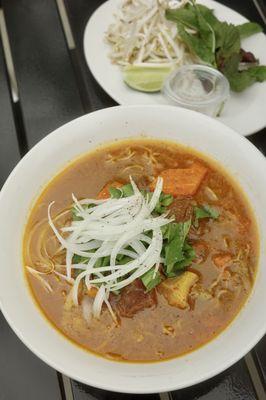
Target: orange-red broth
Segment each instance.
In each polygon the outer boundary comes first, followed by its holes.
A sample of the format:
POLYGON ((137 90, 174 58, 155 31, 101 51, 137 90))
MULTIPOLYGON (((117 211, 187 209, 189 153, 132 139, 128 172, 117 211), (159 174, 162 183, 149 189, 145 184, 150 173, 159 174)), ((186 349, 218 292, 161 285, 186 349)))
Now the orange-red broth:
MULTIPOLYGON (((24 235, 24 264, 42 271, 43 260, 40 251, 41 235, 46 228, 47 249, 52 253, 58 246, 47 221, 47 209, 50 202, 55 201, 53 217, 69 209, 72 202, 71 194, 75 192, 76 198, 95 197, 106 183, 113 180, 127 182, 130 174, 142 188, 147 186, 153 177, 166 168, 186 168, 195 160, 208 167, 208 173, 195 196, 190 200, 195 204, 207 203, 220 211, 218 220, 202 220, 198 230, 192 229, 189 235, 190 243, 195 246, 197 257, 189 269, 196 272, 201 279, 192 289, 189 296, 190 307, 183 310, 169 305, 163 295, 156 291, 157 305, 139 311, 131 318, 119 317, 120 324, 116 326, 107 310, 103 309, 100 319, 91 321, 89 327, 83 318, 81 308, 72 306, 68 296, 71 286, 53 273, 44 276, 54 290, 49 294, 37 279, 27 272, 27 278, 34 296, 40 308, 55 327, 75 343, 91 351, 108 358, 130 361, 154 361, 175 357, 193 350, 213 339, 218 334, 233 320, 247 299, 254 281, 258 256, 258 239, 255 221, 245 197, 237 185, 222 169, 202 155, 182 146, 170 142, 140 139, 139 140, 119 142, 93 151, 75 161, 51 181, 39 197, 30 214, 24 235), (229 254, 233 262, 225 269, 218 284, 210 290, 222 270, 213 262, 216 256, 229 254)), ((70 218, 67 211, 56 222, 59 227, 70 218)))

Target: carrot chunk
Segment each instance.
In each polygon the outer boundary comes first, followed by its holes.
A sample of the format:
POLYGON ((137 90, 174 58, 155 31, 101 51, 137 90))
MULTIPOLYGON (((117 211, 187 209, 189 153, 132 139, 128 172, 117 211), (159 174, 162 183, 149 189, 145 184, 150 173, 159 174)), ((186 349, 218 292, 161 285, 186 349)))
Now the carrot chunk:
MULTIPOLYGON (((170 194, 176 197, 183 197, 192 196, 198 191, 199 187, 207 173, 207 168, 198 162, 194 162, 189 168, 180 169, 167 169, 161 172, 160 176, 163 178, 163 192, 166 194, 170 194)), ((155 190, 156 180, 150 184, 150 189, 155 190)))
POLYGON ((98 194, 96 198, 101 200, 104 199, 108 199, 110 196, 109 188, 112 187, 118 188, 123 186, 123 184, 117 181, 112 181, 114 182, 110 182, 105 185, 98 194))

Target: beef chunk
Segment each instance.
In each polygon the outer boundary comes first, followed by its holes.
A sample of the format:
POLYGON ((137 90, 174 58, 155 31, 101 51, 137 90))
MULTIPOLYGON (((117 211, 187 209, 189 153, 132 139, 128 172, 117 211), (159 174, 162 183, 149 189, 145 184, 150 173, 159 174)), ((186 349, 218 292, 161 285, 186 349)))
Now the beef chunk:
POLYGON ((175 198, 172 203, 169 207, 169 215, 175 217, 176 222, 183 222, 191 218, 193 210, 191 202, 191 198, 187 198, 181 199, 175 198))
POLYGON ((145 288, 141 281, 142 280, 137 279, 131 284, 124 288, 121 293, 119 300, 116 303, 115 307, 117 311, 120 316, 125 317, 131 318, 138 312, 147 308, 151 308, 157 304, 157 299, 156 292, 154 289, 149 292, 145 292, 145 288))

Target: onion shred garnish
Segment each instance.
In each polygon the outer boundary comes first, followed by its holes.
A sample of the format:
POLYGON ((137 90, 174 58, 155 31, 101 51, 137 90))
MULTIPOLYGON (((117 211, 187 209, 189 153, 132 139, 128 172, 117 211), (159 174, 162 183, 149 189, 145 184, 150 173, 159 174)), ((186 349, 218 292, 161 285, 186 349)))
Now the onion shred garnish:
MULTIPOLYGON (((125 287, 154 267, 157 272, 161 261, 161 253, 163 245, 163 239, 161 227, 170 223, 173 219, 164 214, 157 216, 152 214, 162 192, 163 180, 159 177, 154 191, 150 199, 140 191, 135 183, 131 178, 131 184, 134 192, 132 196, 118 199, 109 199, 98 201, 91 199, 86 199, 79 201, 73 196, 75 211, 78 220, 73 220, 70 226, 61 228, 61 232, 68 232, 68 237, 63 237, 53 222, 51 215, 51 209, 54 203, 50 203, 48 210, 48 219, 50 226, 61 245, 66 251, 66 272, 65 279, 69 282, 73 282, 72 298, 75 305, 79 304, 78 295, 80 283, 85 277, 85 284, 88 289, 93 286, 98 289, 92 305, 92 313, 95 318, 99 318, 104 303, 115 321, 115 316, 109 301, 109 294, 125 287), (97 267, 97 261, 103 257, 110 257, 109 266, 97 267), (126 263, 121 265, 118 260, 119 255, 127 256, 130 260, 126 263), (73 263, 72 259, 75 254, 83 258, 80 263, 73 263), (72 272, 78 269, 83 270, 77 275, 72 272)), ((60 274, 61 278, 65 275, 60 274)))

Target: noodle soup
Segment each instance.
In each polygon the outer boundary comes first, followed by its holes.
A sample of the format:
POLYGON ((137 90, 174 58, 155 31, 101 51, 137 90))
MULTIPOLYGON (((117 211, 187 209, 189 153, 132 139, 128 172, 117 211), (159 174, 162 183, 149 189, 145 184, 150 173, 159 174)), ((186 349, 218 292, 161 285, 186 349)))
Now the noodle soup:
POLYGON ((26 274, 33 294, 41 309, 54 326, 75 343, 99 355, 121 361, 156 361, 176 357, 196 349, 211 340, 228 326, 248 298, 254 281, 258 259, 258 240, 255 221, 243 194, 237 185, 222 168, 201 154, 171 142, 148 140, 122 141, 96 150, 75 161, 51 181, 40 196, 30 213, 24 237, 24 262, 26 274))

